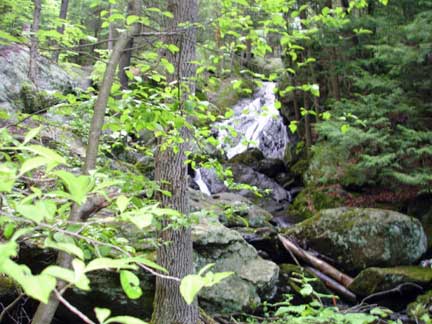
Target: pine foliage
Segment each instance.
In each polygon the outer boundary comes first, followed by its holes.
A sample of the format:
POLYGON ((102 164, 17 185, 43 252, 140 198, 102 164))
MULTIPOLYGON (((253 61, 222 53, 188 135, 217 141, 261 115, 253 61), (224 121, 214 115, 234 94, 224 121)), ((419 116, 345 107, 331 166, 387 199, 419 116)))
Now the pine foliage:
POLYGON ((339 72, 343 75, 344 82, 351 86, 342 100, 330 102, 333 119, 316 125, 320 140, 318 146, 323 144, 338 148, 347 155, 339 158, 344 160, 344 172, 334 172, 334 177, 341 177, 337 180, 350 185, 377 185, 398 187, 402 184, 416 187, 421 191, 432 191, 432 111, 430 101, 432 94, 432 31, 432 3, 416 0, 410 8, 404 1, 391 3, 386 10, 377 7, 372 15, 364 15, 353 19, 352 23, 347 29, 360 25, 373 31, 357 38, 358 43, 354 48, 349 46, 346 41, 341 41, 342 48, 346 48, 350 59, 340 59, 338 63, 339 72), (347 132, 341 132, 343 125, 349 125, 347 132))

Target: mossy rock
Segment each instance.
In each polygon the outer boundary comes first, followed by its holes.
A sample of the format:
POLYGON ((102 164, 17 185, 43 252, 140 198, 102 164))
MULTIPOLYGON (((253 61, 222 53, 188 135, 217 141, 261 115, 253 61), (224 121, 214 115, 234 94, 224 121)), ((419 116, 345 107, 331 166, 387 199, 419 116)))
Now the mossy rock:
POLYGON ((427 250, 427 239, 421 223, 416 219, 394 211, 366 208, 336 208, 321 211, 314 216, 286 230, 285 234, 290 235, 300 242, 304 242, 308 247, 333 259, 335 265, 349 272, 357 272, 369 267, 389 267, 401 265, 410 265, 416 262, 427 250))
POLYGON ((20 94, 20 98, 22 102, 23 106, 22 110, 24 113, 31 114, 40 112, 44 112, 47 108, 51 107, 59 103, 59 99, 53 96, 46 91, 39 91, 35 89, 29 84, 25 84, 21 87, 20 94))
POLYGON ((256 87, 254 79, 239 75, 221 80, 216 88, 208 94, 209 101, 217 107, 220 114, 223 114, 229 109, 236 105, 240 99, 248 97, 251 95, 256 87), (241 80, 242 82, 240 89, 234 89, 233 84, 234 80, 241 80))
POLYGON ((307 219, 311 217, 318 211, 331 208, 340 207, 342 204, 342 199, 337 196, 332 188, 316 188, 308 187, 301 191, 290 205, 288 208, 288 213, 289 217, 299 222, 307 219))
POLYGON ((356 294, 360 296, 368 296, 374 293, 388 290, 394 288, 403 283, 415 283, 424 286, 429 285, 432 281, 432 269, 428 268, 424 268, 417 266, 398 266, 400 267, 384 268, 371 267, 364 270, 357 276, 348 288, 356 294))
POLYGON ((15 283, 14 280, 6 276, 2 275, 0 275, 0 298, 2 298, 15 295, 18 291, 18 288, 15 283))
POLYGON ((254 72, 263 74, 268 75, 275 72, 275 71, 282 70, 284 69, 284 65, 282 59, 279 57, 270 58, 268 57, 255 57, 251 60, 252 61, 247 63, 248 67, 254 72))
POLYGON ((229 160, 230 163, 234 163, 241 164, 252 167, 256 167, 259 161, 263 160, 265 158, 263 154, 259 149, 255 148, 251 148, 235 156, 229 160))

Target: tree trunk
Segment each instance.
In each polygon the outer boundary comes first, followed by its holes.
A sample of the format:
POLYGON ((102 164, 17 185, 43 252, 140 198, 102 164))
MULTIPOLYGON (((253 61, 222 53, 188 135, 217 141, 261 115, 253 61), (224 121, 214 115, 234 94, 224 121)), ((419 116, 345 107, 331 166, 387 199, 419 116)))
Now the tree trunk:
MULTIPOLYGON (((108 50, 112 50, 114 46, 114 27, 113 23, 110 23, 108 29, 109 27, 108 34, 108 50)), ((110 3, 109 10, 109 14, 111 15, 112 6, 110 3)))
MULTIPOLYGON (((139 33, 140 28, 140 24, 134 24, 131 29, 121 34, 110 56, 109 60, 95 105, 88 142, 85 162, 82 173, 87 174, 96 167, 96 162, 100 135, 104 121, 105 112, 116 70, 119 63, 121 54, 129 41, 135 34, 139 33)), ((52 294, 47 304, 40 304, 33 319, 32 324, 50 324, 59 304, 59 300, 52 294)), ((66 268, 70 268, 73 257, 63 252, 59 252, 57 261, 59 265, 66 268)), ((73 222, 80 221, 80 214, 78 205, 74 205, 71 210, 69 220, 73 222)), ((130 0, 134 5, 137 15, 140 11, 141 5, 141 0, 130 0)), ((65 284, 61 280, 56 288, 61 291, 65 284)))
POLYGON ((312 145, 311 124, 309 111, 310 109, 309 100, 309 96, 305 91, 303 94, 304 103, 305 115, 304 114, 305 122, 305 141, 308 152, 309 152, 309 150, 312 145))
POLYGON ((339 77, 337 71, 336 66, 338 59, 337 52, 335 47, 332 47, 331 52, 332 50, 332 55, 330 64, 331 68, 330 75, 330 79, 333 97, 339 102, 341 98, 339 82, 339 77))
MULTIPOLYGON (((132 47, 133 49, 134 40, 135 39, 131 38, 121 56, 119 66, 119 79, 121 87, 124 90, 128 89, 128 82, 129 80, 126 74, 126 69, 130 66, 131 62, 132 52, 133 52, 132 47)), ((133 9, 130 4, 128 4, 127 13, 128 15, 132 15, 133 11, 133 9)))
MULTIPOLYGON (((187 192, 188 184, 187 177, 186 152, 188 145, 188 132, 185 128, 180 133, 185 142, 178 147, 178 152, 174 152, 170 147, 165 150, 159 149, 155 157, 155 179, 161 186, 163 190, 169 190, 172 194, 171 198, 159 193, 157 197, 163 207, 171 208, 181 212, 186 218, 189 211, 187 192)), ((197 324, 199 317, 197 303, 188 306, 180 294, 178 282, 157 277, 152 324, 197 324)), ((176 74, 171 74, 167 76, 169 83, 177 81, 179 91, 183 92, 178 96, 180 109, 183 110, 184 102, 195 90, 195 66, 192 62, 195 58, 195 46, 196 34, 193 25, 183 29, 177 34, 167 37, 167 43, 176 45, 181 51, 173 54, 167 51, 166 55, 170 62, 176 66, 176 74)), ((158 235, 164 243, 158 248, 157 255, 158 263, 169 271, 170 275, 181 278, 193 272, 191 228, 178 229, 180 230, 165 229, 158 235)), ((180 23, 196 22, 198 5, 196 0, 168 0, 168 10, 173 14, 174 18, 168 22, 168 31, 174 31, 180 23)), ((165 219, 163 224, 164 228, 169 224, 169 220, 165 219)))
MULTIPOLYGON (((301 117, 300 114, 300 110, 298 104, 298 98, 297 91, 295 88, 293 91, 293 104, 295 119, 299 124, 300 122, 301 117)), ((293 87, 296 88, 297 84, 296 80, 296 76, 293 76, 293 87)))
MULTIPOLYGON (((69 1, 67 0, 62 0, 61 5, 59 17, 61 20, 65 20, 67 16, 68 6, 69 1)), ((59 56, 60 52, 61 51, 58 50, 54 51, 52 58, 55 63, 58 63, 59 56)), ((65 26, 62 22, 61 26, 58 27, 57 30, 58 33, 63 34, 65 29, 65 26)))
POLYGON ((31 29, 31 40, 29 58, 29 71, 28 75, 30 80, 36 85, 37 77, 37 69, 38 47, 38 41, 37 34, 39 30, 40 21, 42 5, 41 4, 41 0, 34 0, 33 22, 31 29))

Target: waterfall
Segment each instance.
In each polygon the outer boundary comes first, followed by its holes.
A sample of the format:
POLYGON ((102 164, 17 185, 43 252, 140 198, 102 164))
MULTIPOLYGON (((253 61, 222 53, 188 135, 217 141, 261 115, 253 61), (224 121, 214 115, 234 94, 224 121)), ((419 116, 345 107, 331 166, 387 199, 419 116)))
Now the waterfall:
POLYGON ((275 106, 276 98, 274 92, 276 84, 272 82, 263 82, 262 86, 255 94, 253 98, 241 100, 238 104, 233 107, 234 115, 229 119, 215 126, 219 129, 218 138, 229 159, 253 147, 258 148, 263 153, 266 158, 270 158, 283 159, 286 145, 289 141, 287 130, 278 111, 275 106), (232 136, 232 128, 237 133, 236 137, 232 136))
POLYGON ((209 196, 211 196, 211 193, 208 187, 204 181, 203 181, 200 169, 196 169, 195 171, 195 175, 193 179, 194 181, 198 186, 200 191, 205 194, 209 196))

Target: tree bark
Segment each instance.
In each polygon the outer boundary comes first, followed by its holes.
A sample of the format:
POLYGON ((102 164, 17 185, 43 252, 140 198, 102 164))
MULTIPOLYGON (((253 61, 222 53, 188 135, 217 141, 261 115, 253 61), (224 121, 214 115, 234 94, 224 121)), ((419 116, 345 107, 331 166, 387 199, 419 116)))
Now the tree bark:
MULTIPOLYGON (((110 23, 108 29, 109 27, 108 34, 108 50, 112 50, 114 47, 114 31, 114 27, 113 23, 110 23)), ((109 14, 111 15, 112 6, 110 3, 109 8, 109 14)))
MULTIPOLYGON (((96 162, 100 136, 104 120, 106 108, 117 67, 119 63, 121 54, 128 42, 134 35, 139 33, 140 28, 140 24, 134 24, 130 30, 124 32, 120 35, 112 52, 106 68, 104 76, 97 99, 95 104, 87 148, 85 162, 82 173, 87 174, 96 167, 96 162)), ((32 324, 50 324, 58 307, 59 301, 55 294, 51 294, 50 301, 46 304, 40 304, 33 318, 32 324)), ((72 256, 63 252, 59 252, 57 261, 59 266, 66 268, 71 268, 72 256)), ((75 222, 80 221, 81 215, 79 206, 74 205, 71 210, 69 220, 75 222)), ((141 4, 141 0, 130 0, 133 4, 137 14, 140 12, 141 4)), ((57 289, 60 290, 66 285, 61 280, 58 284, 57 289)))
MULTIPOLYGON (((121 34, 118 39, 110 56, 110 59, 107 65, 102 83, 100 87, 100 91, 95 104, 91 127, 89 137, 89 141, 87 146, 86 159, 84 170, 91 170, 95 169, 100 135, 101 133, 105 115, 106 107, 114 80, 116 70, 119 64, 121 55, 130 40, 135 35, 139 33, 140 29, 140 24, 136 23, 132 27, 131 29, 121 34)), ((135 13, 139 14, 141 6, 141 0, 131 0, 128 2, 132 3, 135 13)))
MULTIPOLYGON (((69 0, 62 0, 61 5, 59 17, 60 19, 65 20, 67 16, 69 0)), ((54 51, 52 58, 55 63, 59 63, 58 62, 60 51, 56 50, 58 51, 54 51)), ((65 26, 62 22, 61 26, 58 27, 57 30, 58 33, 63 34, 65 29, 65 26)))
MULTIPOLYGON (((130 66, 131 62, 133 43, 134 45, 134 40, 135 39, 131 38, 128 43, 125 50, 122 52, 119 65, 119 79, 121 87, 124 90, 128 89, 128 86, 129 80, 126 74, 126 69, 130 66)), ((128 4, 127 13, 128 15, 132 15, 133 11, 133 9, 130 4, 128 4)))
POLYGON ((311 148, 312 144, 311 125, 309 109, 310 111, 309 98, 309 97, 307 92, 303 92, 303 96, 305 113, 304 117, 305 119, 305 124, 304 122, 305 130, 305 141, 308 153, 309 155, 309 149, 311 148))
POLYGON ((41 0, 34 0, 33 22, 31 28, 31 40, 29 58, 29 71, 28 75, 30 80, 36 85, 37 77, 37 69, 38 47, 38 41, 37 34, 39 30, 40 21, 42 5, 41 4, 41 0))
MULTIPOLYGON (((167 75, 168 83, 177 82, 180 93, 179 98, 179 107, 183 111, 184 102, 195 90, 195 81, 193 80, 196 70, 195 66, 192 62, 195 58, 195 45, 196 35, 194 26, 182 27, 178 29, 179 24, 187 22, 196 22, 198 5, 196 0, 168 0, 168 10, 172 13, 174 18, 167 23, 168 32, 178 30, 180 33, 166 37, 167 43, 176 45, 180 50, 176 53, 166 52, 167 59, 176 66, 176 73, 167 75)), ((165 150, 159 149, 155 157, 155 179, 163 189, 171 192, 171 197, 160 194, 156 195, 162 206, 177 210, 187 217, 189 210, 187 194, 188 183, 187 178, 186 152, 188 145, 188 132, 185 128, 179 132, 185 142, 178 147, 178 152, 174 152, 170 147, 165 150)), ((157 277, 156 282, 156 288, 152 324, 196 324, 200 318, 196 301, 188 306, 179 292, 179 283, 157 277)), ((191 228, 184 228, 179 230, 167 229, 158 234, 164 243, 158 248, 157 255, 158 263, 169 271, 170 275, 181 278, 193 272, 191 228)), ((163 223, 164 229, 170 223, 167 218, 163 223)))
MULTIPOLYGON (((295 88, 293 91, 293 107, 294 111, 295 119, 299 124, 301 119, 300 112, 300 111, 298 103, 298 98, 297 91, 295 88)), ((293 87, 296 88, 297 84, 296 80, 296 76, 293 76, 293 87)))

